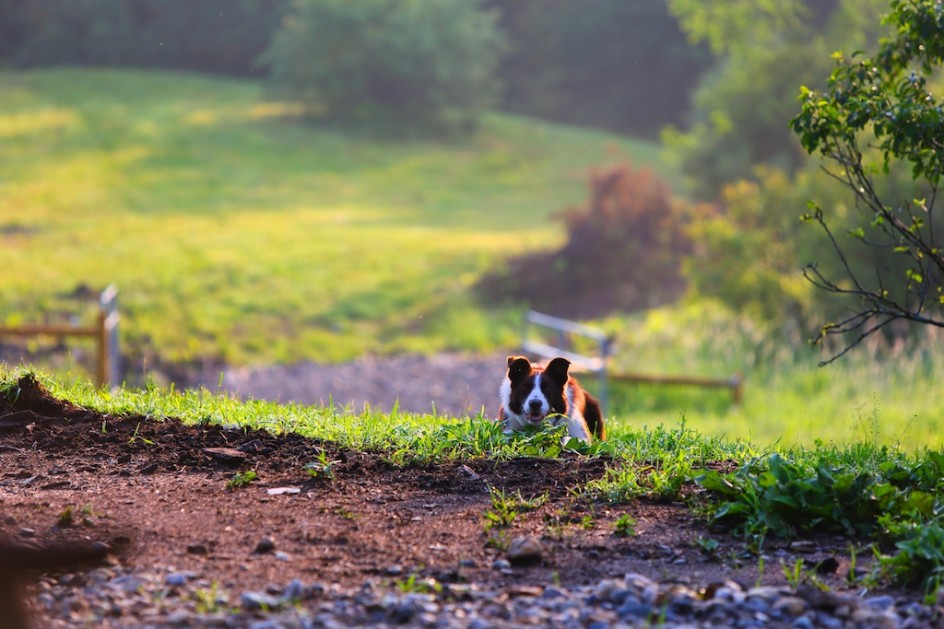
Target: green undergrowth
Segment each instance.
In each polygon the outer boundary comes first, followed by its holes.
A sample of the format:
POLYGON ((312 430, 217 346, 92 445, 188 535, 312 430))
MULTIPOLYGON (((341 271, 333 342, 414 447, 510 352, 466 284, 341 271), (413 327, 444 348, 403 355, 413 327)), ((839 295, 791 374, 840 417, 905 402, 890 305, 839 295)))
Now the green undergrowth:
MULTIPOLYGON (((141 416, 154 421, 178 420, 191 424, 265 430, 275 434, 293 433, 335 444, 338 448, 377 453, 395 465, 423 465, 480 458, 499 461, 520 457, 599 457, 607 462, 605 474, 574 490, 578 495, 615 504, 639 499, 688 501, 697 512, 706 515, 710 523, 744 539, 749 548, 759 549, 769 536, 788 539, 823 533, 840 534, 872 548, 877 558, 867 584, 888 583, 934 592, 944 578, 944 454, 933 449, 910 452, 865 441, 841 446, 818 443, 811 447, 758 447, 746 441, 732 441, 702 434, 681 422, 671 427, 637 428, 615 427, 608 440, 588 446, 572 440, 565 442, 563 429, 536 430, 506 436, 498 424, 482 415, 468 419, 406 413, 395 410, 389 413, 239 400, 201 390, 180 391, 152 386, 137 390, 123 389, 109 392, 82 382, 66 383, 44 376, 38 377, 52 395, 109 416, 141 416)), ((19 368, 0 372, 0 395, 16 400, 19 379, 30 372, 19 368)))

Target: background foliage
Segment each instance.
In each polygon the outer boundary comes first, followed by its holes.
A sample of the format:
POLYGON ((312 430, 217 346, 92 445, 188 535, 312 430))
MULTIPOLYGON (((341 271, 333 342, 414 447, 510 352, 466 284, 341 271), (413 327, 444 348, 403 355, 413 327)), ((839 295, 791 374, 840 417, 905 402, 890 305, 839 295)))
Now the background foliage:
POLYGON ((494 23, 494 15, 481 9, 479 3, 466 0, 366 0, 354 3, 343 0, 296 0, 281 30, 277 33, 263 58, 270 64, 269 82, 275 94, 301 103, 310 117, 375 126, 445 127, 450 114, 458 111, 465 123, 474 122, 474 115, 490 107, 497 96, 498 85, 494 70, 505 43, 494 23))
POLYGON ((684 288, 679 261, 691 251, 691 242, 685 230, 690 209, 672 198, 668 186, 650 171, 625 164, 593 172, 590 177, 588 199, 585 205, 570 207, 559 215, 566 228, 567 240, 558 250, 539 252, 512 259, 507 270, 484 277, 479 287, 488 302, 495 299, 523 301, 540 310, 559 316, 578 318, 602 317, 613 312, 641 310, 669 303, 678 298, 684 288))

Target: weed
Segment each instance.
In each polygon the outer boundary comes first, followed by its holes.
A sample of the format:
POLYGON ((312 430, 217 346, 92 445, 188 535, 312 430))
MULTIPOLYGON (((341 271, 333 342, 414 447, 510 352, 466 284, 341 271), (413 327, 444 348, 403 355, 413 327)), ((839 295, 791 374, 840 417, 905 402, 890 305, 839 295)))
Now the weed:
POLYGON ((442 592, 443 588, 442 584, 432 578, 421 579, 416 573, 411 573, 406 580, 398 580, 394 582, 397 589, 403 593, 426 594, 438 594, 442 592))
POLYGON ((59 513, 56 525, 61 528, 65 528, 73 526, 75 523, 73 508, 71 506, 67 506, 59 513))
POLYGON ((803 581, 803 562, 801 558, 796 558, 792 566, 788 566, 784 561, 781 564, 782 571, 788 583, 793 589, 797 589, 803 581))
POLYGON ((334 481, 334 466, 340 461, 330 459, 326 451, 322 450, 316 456, 316 460, 309 463, 304 466, 308 473, 312 478, 325 479, 330 481, 334 481))
POLYGON ((248 470, 244 472, 234 474, 232 478, 226 483, 226 488, 229 490, 233 490, 247 486, 258 478, 257 473, 253 470, 248 470))
POLYGON ((128 441, 129 445, 134 444, 137 440, 141 440, 144 443, 148 445, 153 445, 153 441, 143 437, 139 437, 139 431, 141 426, 141 422, 138 422, 132 435, 128 441))
POLYGON ((507 552, 510 547, 510 537, 506 531, 499 531, 496 533, 490 533, 485 542, 485 547, 493 548, 502 552, 507 552))
POLYGON ((195 604, 195 610, 200 614, 213 614, 227 611, 228 607, 228 594, 220 586, 219 582, 214 579, 208 588, 199 588, 193 591, 191 597, 195 604))
POLYGON ((353 521, 358 518, 357 514, 343 506, 338 506, 334 511, 334 513, 347 520, 353 521))
POLYGON ((633 537, 637 534, 636 530, 637 520, 628 514, 622 514, 616 521, 614 525, 614 534, 618 537, 633 537))
POLYGON ((490 488, 492 507, 484 513, 484 527, 486 531, 494 527, 505 528, 512 526, 517 518, 520 512, 535 510, 547 502, 548 498, 547 494, 528 499, 523 498, 519 491, 515 494, 508 494, 496 488, 490 488))
POLYGON ((708 537, 700 537, 694 542, 701 550, 704 554, 716 559, 720 544, 716 539, 708 537))

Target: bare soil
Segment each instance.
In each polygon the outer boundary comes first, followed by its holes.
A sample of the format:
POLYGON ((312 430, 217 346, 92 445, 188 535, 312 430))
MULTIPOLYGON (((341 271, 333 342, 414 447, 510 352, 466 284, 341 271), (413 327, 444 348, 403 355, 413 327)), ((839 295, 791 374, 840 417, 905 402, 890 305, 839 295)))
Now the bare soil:
POLYGON ((785 582, 780 563, 792 566, 796 557, 812 565, 825 558, 836 564, 818 577, 834 589, 845 590, 848 540, 833 538, 767 546, 766 570, 758 573, 759 558, 745 554, 743 542, 722 531, 713 531, 682 502, 636 501, 615 506, 579 497, 573 490, 604 474, 614 461, 567 455, 555 460, 521 459, 503 462, 476 460, 402 468, 389 464, 382 453, 354 452, 294 435, 274 436, 264 432, 192 426, 137 417, 108 417, 53 398, 29 375, 21 380, 18 399, 0 398, 0 539, 31 545, 104 542, 112 549, 112 562, 198 573, 227 587, 254 588, 298 578, 307 583, 330 583, 354 590, 368 580, 387 585, 414 575, 446 582, 461 581, 508 589, 556 583, 571 587, 633 572, 658 580, 701 586, 731 578, 748 584, 785 582), (489 486, 531 497, 547 494, 550 499, 539 509, 521 514, 511 529, 487 531, 482 519, 491 506, 489 486), (495 568, 494 561, 506 558, 505 542, 523 534, 540 538, 544 556, 536 566, 495 568), (312 478, 304 468, 321 451, 334 461, 333 478, 312 478), (616 536, 615 521, 625 513, 636 519, 635 537, 616 536), (236 472, 255 470, 259 478, 242 488, 227 487, 236 472), (700 540, 717 540, 718 548, 707 553, 700 540))

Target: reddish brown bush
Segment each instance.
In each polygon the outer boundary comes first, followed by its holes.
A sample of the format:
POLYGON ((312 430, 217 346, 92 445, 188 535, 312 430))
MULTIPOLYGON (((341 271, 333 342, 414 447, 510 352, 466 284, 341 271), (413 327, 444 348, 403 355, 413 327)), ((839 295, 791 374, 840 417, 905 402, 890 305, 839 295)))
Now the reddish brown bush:
POLYGON ((646 169, 635 169, 627 163, 593 172, 589 180, 590 196, 587 206, 566 208, 560 216, 567 228, 568 240, 558 251, 537 253, 511 260, 506 272, 485 277, 479 287, 485 298, 525 302, 535 309, 566 317, 585 318, 601 316, 614 311, 633 311, 668 303, 678 298, 685 287, 681 272, 681 260, 692 248, 686 232, 686 208, 672 198, 666 184, 646 169))

